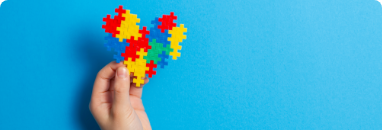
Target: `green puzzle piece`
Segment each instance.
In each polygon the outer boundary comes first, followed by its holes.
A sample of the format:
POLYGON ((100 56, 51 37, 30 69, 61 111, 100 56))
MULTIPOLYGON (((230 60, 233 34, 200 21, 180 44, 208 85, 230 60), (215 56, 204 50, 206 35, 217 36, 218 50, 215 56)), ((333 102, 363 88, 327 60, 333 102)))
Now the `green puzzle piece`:
POLYGON ((155 65, 159 61, 161 61, 161 57, 160 59, 159 54, 162 54, 162 51, 165 51, 167 56, 168 55, 170 55, 168 54, 174 50, 171 47, 170 49, 170 45, 168 45, 165 47, 164 48, 162 43, 157 43, 155 38, 154 40, 153 38, 152 42, 149 42, 149 44, 151 47, 152 48, 148 50, 147 55, 147 56, 143 57, 146 59, 147 63, 150 63, 150 60, 153 60, 155 65))

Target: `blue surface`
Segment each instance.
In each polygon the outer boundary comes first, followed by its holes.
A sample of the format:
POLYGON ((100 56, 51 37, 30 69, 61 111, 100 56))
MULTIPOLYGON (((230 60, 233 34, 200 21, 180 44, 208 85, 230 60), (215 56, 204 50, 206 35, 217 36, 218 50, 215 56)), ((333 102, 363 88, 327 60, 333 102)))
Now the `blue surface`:
POLYGON ((88 104, 94 79, 98 71, 113 59, 113 54, 103 46, 105 34, 101 27, 103 23, 102 18, 111 13, 121 4, 142 19, 140 25, 150 26, 151 20, 173 10, 178 17, 177 23, 183 23, 188 28, 187 39, 183 43, 182 56, 176 61, 170 60, 165 69, 160 69, 144 89, 143 100, 153 129, 323 129, 382 129, 382 7, 377 1, 371 0, 244 0, 218 1, 191 0, 169 1, 154 0, 148 1, 113 0, 7 0, 0 6, 0 78, 2 91, 0 95, 0 129, 63 129, 99 129, 88 109, 88 104))

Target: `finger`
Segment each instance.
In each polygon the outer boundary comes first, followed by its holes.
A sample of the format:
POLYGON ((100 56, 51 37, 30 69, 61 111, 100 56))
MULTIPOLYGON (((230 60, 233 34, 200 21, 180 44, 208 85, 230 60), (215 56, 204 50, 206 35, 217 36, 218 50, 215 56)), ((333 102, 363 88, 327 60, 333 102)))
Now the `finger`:
POLYGON ((123 110, 129 107, 130 107, 129 91, 130 89, 130 78, 129 73, 126 67, 119 67, 116 72, 114 80, 114 95, 113 108, 121 110, 123 110))
POLYGON ((130 88, 130 95, 132 96, 136 96, 134 97, 140 98, 142 97, 143 87, 143 86, 149 82, 149 80, 146 76, 144 79, 144 84, 139 87, 136 87, 136 84, 134 83, 133 82, 130 88))
POLYGON ((114 79, 115 72, 118 67, 125 66, 121 63, 112 62, 110 63, 100 70, 96 77, 93 89, 92 96, 92 101, 99 101, 98 98, 102 98, 101 97, 103 93, 108 91, 110 86, 110 81, 113 77, 114 79))

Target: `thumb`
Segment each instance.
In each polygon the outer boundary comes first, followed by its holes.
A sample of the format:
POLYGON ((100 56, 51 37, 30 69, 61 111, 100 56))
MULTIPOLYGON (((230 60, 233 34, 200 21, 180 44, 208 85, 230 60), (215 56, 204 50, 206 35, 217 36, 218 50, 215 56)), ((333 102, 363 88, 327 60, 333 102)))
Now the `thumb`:
POLYGON ((118 110, 125 110, 130 107, 131 107, 129 96, 130 82, 130 78, 129 73, 126 67, 122 66, 117 69, 114 81, 114 95, 113 108, 117 109, 118 110))

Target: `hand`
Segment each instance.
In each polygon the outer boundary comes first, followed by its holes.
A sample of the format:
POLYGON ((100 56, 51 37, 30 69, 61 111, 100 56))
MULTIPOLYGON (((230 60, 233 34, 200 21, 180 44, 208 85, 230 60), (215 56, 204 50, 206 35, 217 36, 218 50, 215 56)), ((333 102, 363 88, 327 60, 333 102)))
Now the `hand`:
MULTIPOLYGON (((136 87, 134 83, 131 82, 133 77, 122 63, 111 62, 102 69, 98 74, 95 81, 89 107, 95 119, 99 125, 103 130, 142 130, 140 129, 150 130, 151 128, 148 118, 143 106, 141 98, 142 94, 142 89, 143 85, 140 87, 136 87)), ((145 85, 148 81, 148 78, 145 76, 145 85)))

